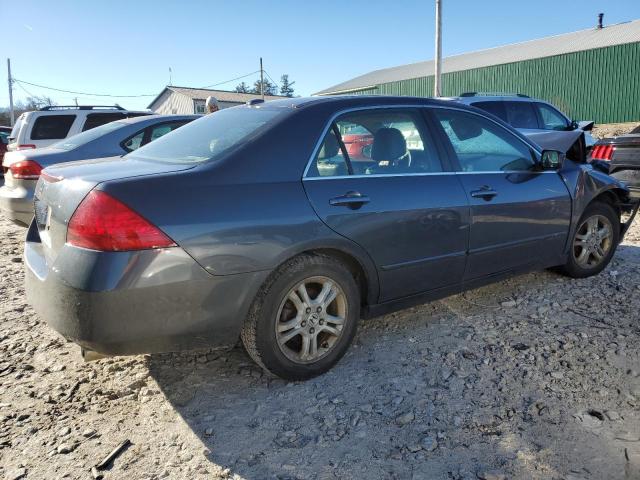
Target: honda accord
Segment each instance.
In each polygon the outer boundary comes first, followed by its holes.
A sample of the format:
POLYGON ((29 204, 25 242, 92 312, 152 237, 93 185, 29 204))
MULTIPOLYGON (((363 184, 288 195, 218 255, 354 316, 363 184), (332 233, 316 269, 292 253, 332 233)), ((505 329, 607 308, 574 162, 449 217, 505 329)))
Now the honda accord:
POLYGON ((354 337, 358 320, 449 295, 531 270, 555 267, 570 277, 594 276, 608 264, 630 223, 621 221, 621 213, 635 211, 626 187, 606 174, 565 158, 561 152, 542 149, 489 112, 450 102, 408 97, 342 96, 256 102, 220 111, 195 121, 121 158, 64 163, 44 169, 35 189, 35 216, 29 227, 24 251, 28 299, 50 326, 91 354, 121 355, 170 351, 234 344, 240 337, 249 355, 268 372, 289 379, 306 379, 327 371, 344 355, 354 337), (365 132, 373 139, 366 158, 352 161, 342 136, 354 131, 365 132))

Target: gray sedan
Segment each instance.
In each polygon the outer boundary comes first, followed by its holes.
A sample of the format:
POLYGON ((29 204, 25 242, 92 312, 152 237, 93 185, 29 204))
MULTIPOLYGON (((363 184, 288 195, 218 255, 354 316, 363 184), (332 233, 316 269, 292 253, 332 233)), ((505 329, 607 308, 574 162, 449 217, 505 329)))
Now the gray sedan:
POLYGON ((555 267, 573 278, 596 275, 608 264, 630 224, 621 220, 621 213, 634 211, 627 188, 615 179, 552 150, 543 150, 509 125, 479 109, 450 102, 408 97, 347 96, 286 99, 229 108, 195 121, 120 159, 67 163, 47 168, 36 186, 35 217, 28 230, 24 251, 27 299, 52 327, 90 353, 115 355, 178 350, 232 344, 240 337, 249 355, 266 370, 287 379, 306 379, 326 371, 346 353, 361 319, 450 295, 530 270, 555 267), (365 133, 373 139, 365 157, 351 158, 342 136, 354 131, 365 133))
POLYGON ((80 160, 121 156, 130 152, 199 117, 198 115, 152 115, 120 120, 99 126, 63 140, 48 147, 32 150, 24 150, 6 153, 2 164, 5 175, 5 185, 0 188, 0 209, 7 218, 20 226, 28 226, 33 216, 33 192, 41 171, 45 167, 59 163, 80 160))

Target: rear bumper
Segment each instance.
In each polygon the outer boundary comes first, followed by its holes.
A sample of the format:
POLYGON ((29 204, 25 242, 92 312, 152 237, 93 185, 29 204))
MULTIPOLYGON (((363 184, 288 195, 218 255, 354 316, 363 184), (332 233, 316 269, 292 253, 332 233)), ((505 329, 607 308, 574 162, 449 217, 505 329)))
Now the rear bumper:
POLYGON ((29 225, 34 215, 33 208, 33 190, 28 189, 21 186, 15 187, 10 187, 5 185, 0 188, 0 210, 5 217, 17 224, 25 227, 29 225))
POLYGON ((208 273, 179 247, 133 252, 96 252, 65 245, 54 260, 46 258, 42 243, 33 240, 38 234, 33 223, 28 233, 24 251, 26 289, 28 301, 48 324, 66 338, 87 349, 110 355, 121 355, 175 351, 229 345, 236 342, 250 304, 269 272, 258 272, 225 276, 214 276, 208 273))

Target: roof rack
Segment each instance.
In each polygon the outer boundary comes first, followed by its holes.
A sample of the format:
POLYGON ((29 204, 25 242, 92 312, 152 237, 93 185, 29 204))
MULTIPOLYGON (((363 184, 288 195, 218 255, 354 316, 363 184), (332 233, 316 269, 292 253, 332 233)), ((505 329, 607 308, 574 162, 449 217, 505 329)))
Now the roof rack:
POLYGON ((260 98, 256 98, 246 101, 246 105, 251 106, 259 104, 264 103, 264 100, 260 98))
POLYGON ((64 110, 68 109, 81 110, 108 109, 125 110, 124 108, 116 104, 117 105, 83 105, 79 106, 75 105, 62 105, 46 106, 39 109, 41 111, 64 110))
POLYGON ((506 96, 504 97, 512 96, 524 98, 530 98, 528 95, 519 93, 494 92, 465 92, 461 94, 460 93, 460 97, 464 97, 487 96, 506 96))

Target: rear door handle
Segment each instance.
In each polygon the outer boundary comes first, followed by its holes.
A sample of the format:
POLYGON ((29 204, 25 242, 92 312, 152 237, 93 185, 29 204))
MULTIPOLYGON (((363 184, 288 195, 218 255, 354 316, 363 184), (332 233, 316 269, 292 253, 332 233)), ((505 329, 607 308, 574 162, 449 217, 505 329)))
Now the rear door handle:
POLYGON ((470 192, 470 195, 474 198, 482 198, 487 201, 491 200, 493 198, 498 195, 498 192, 488 186, 484 186, 479 189, 470 192))
POLYGON ((330 199, 329 201, 330 205, 335 206, 346 206, 350 208, 355 209, 360 208, 364 204, 369 203, 370 201, 369 197, 360 193, 356 191, 349 191, 344 195, 338 196, 330 199))

